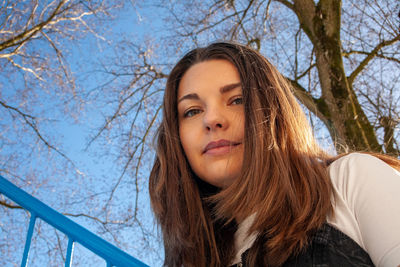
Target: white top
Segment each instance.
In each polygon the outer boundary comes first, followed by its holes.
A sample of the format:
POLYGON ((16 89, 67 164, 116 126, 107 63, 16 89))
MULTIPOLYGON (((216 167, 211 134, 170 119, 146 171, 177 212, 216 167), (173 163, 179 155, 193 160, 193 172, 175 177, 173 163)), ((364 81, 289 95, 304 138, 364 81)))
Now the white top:
MULTIPOLYGON (((328 167, 333 186, 333 205, 334 215, 327 218, 327 222, 350 237, 362 247, 369 255, 374 264, 379 267, 395 267, 400 266, 400 173, 379 159, 370 155, 358 153, 352 153, 337 160, 328 167)), ((235 247, 237 254, 232 264, 240 262, 240 257, 243 252, 250 248, 256 237, 256 233, 248 237, 246 233, 256 216, 252 215, 240 224, 235 235, 235 247)))

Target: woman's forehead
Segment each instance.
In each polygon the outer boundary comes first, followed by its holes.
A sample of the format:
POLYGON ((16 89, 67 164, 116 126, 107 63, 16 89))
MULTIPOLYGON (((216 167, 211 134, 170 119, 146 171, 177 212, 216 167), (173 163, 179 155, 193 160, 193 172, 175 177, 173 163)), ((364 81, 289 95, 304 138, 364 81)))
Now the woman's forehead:
POLYGON ((230 90, 240 84, 240 77, 238 72, 235 66, 230 62, 226 60, 219 59, 217 60, 211 60, 198 63, 190 67, 184 74, 178 86, 178 99, 187 94, 199 92, 204 89, 211 87, 223 93, 230 90))

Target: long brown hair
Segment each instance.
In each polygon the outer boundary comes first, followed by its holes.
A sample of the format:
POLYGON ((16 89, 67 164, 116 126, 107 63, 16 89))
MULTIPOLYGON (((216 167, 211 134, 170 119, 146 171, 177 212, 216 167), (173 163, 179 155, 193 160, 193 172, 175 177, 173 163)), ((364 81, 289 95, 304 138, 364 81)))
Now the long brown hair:
POLYGON ((170 73, 165 90, 163 116, 158 132, 156 159, 150 175, 150 195, 153 210, 163 233, 165 252, 165 266, 228 266, 233 256, 233 237, 237 222, 256 212, 256 217, 250 231, 259 233, 262 240, 258 247, 251 248, 248 257, 250 264, 260 262, 264 265, 275 266, 281 265, 289 256, 297 253, 308 244, 310 235, 326 221, 327 214, 332 210, 331 199, 331 186, 326 167, 329 158, 316 143, 304 114, 294 97, 288 84, 275 67, 256 51, 242 45, 230 43, 215 43, 206 47, 192 50, 180 60, 170 73), (223 59, 232 63, 238 70, 242 84, 245 118, 244 159, 241 176, 228 188, 220 190, 199 180, 190 168, 179 139, 177 108, 177 92, 179 83, 184 73, 194 64, 212 59, 223 59))

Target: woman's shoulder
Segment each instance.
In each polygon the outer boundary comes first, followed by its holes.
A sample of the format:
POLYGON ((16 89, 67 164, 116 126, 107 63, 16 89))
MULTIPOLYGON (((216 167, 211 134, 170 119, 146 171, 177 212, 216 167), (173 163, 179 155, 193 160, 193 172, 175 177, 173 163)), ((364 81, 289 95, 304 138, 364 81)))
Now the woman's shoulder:
POLYGON ((329 167, 329 173, 337 200, 335 212, 337 211, 337 221, 342 220, 341 224, 345 230, 348 228, 349 217, 354 218, 356 227, 356 231, 358 238, 354 238, 359 241, 370 255, 375 265, 380 266, 396 266, 400 261, 400 229, 398 226, 400 222, 400 194, 398 194, 400 187, 400 173, 384 161, 373 155, 362 153, 352 153, 341 157, 334 161, 329 167), (340 211, 347 210, 347 213, 340 211))
POLYGON ((330 164, 330 168, 332 166, 344 165, 348 164, 350 166, 355 166, 355 167, 359 166, 368 167, 364 164, 372 164, 371 167, 382 166, 391 166, 382 160, 375 154, 366 153, 360 152, 352 152, 354 153, 349 153, 342 156, 338 156, 336 160, 335 160, 330 164))
POLYGON ((364 153, 351 153, 335 160, 329 167, 329 175, 333 186, 339 194, 351 204, 355 204, 355 202, 365 201, 365 198, 370 198, 379 193, 382 194, 389 190, 390 191, 400 187, 400 174, 398 171, 382 160, 373 155, 364 153), (371 196, 368 192, 372 193, 371 196))
POLYGON ((382 160, 372 154, 364 153, 350 153, 340 157, 331 163, 328 169, 333 183, 338 180, 349 179, 354 179, 351 177, 357 177, 362 176, 363 180, 379 180, 383 177, 381 176, 387 174, 390 176, 396 175, 400 175, 398 171, 382 160))

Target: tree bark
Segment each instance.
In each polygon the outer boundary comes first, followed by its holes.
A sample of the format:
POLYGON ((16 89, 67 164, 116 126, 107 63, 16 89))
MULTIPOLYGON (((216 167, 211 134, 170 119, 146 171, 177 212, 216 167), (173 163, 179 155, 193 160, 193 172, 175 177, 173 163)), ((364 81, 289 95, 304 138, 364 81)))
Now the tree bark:
POLYGON ((341 13, 341 0, 322 0, 315 4, 313 0, 295 0, 291 7, 298 17, 301 27, 313 44, 316 57, 316 64, 318 71, 322 94, 319 99, 314 99, 315 105, 318 109, 318 113, 322 114, 324 117, 323 121, 327 127, 335 144, 336 149, 339 153, 349 151, 357 150, 381 152, 381 147, 378 142, 375 132, 371 124, 368 120, 358 101, 352 86, 346 76, 343 64, 340 37, 341 13))

